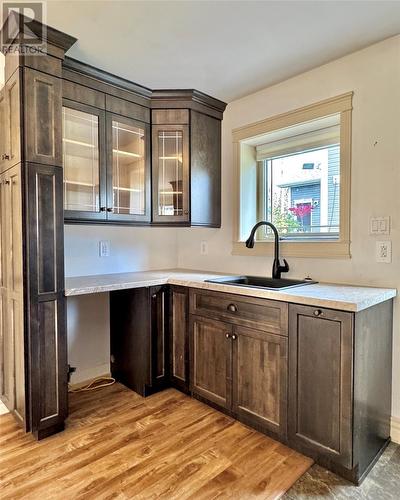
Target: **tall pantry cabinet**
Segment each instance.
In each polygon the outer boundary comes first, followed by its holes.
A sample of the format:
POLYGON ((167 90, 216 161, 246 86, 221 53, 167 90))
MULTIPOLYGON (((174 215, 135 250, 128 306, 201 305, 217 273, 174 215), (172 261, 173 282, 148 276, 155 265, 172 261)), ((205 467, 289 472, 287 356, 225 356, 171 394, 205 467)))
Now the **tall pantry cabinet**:
POLYGON ((66 334, 65 326, 63 261, 62 150, 61 118, 62 102, 61 66, 65 51, 77 40, 48 27, 47 34, 47 54, 31 56, 23 55, 23 45, 15 39, 13 45, 22 49, 17 53, 7 53, 5 60, 5 84, 0 94, 0 202, 1 206, 0 219, 1 259, 0 278, 0 340, 1 344, 0 397, 24 429, 41 438, 63 428, 67 411, 66 334))

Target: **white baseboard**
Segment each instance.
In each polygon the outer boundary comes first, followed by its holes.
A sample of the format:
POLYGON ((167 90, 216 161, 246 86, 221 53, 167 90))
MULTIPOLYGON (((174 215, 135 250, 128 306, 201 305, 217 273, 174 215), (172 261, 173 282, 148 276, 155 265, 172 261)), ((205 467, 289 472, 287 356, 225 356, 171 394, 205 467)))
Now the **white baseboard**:
POLYGON ((87 369, 83 370, 78 369, 76 372, 71 375, 71 385, 73 386, 77 385, 81 385, 86 382, 94 379, 101 376, 110 375, 110 364, 104 364, 87 369))
POLYGON ((396 443, 400 445, 400 418, 395 417, 391 417, 391 440, 396 443))

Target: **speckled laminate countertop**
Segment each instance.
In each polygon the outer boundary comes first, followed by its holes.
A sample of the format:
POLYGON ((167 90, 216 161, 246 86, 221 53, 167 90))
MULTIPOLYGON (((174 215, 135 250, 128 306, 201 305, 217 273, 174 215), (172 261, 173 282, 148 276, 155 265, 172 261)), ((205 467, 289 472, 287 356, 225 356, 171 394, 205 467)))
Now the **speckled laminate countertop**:
POLYGON ((172 269, 168 270, 152 271, 71 277, 65 279, 65 296, 73 296, 105 292, 116 290, 145 287, 166 284, 171 284, 217 291, 300 304, 317 306, 346 311, 357 312, 395 297, 397 293, 395 289, 321 283, 302 286, 284 290, 269 290, 223 284, 209 283, 204 281, 226 275, 201 271, 172 269))

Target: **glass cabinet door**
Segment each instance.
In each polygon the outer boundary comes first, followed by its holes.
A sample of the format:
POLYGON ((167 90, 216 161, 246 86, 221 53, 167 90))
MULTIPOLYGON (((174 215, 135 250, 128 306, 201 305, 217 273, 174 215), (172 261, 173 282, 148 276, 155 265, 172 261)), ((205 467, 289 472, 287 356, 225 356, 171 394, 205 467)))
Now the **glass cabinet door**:
POLYGON ((149 149, 150 145, 148 140, 149 126, 141 122, 137 122, 131 119, 113 115, 108 117, 108 132, 111 138, 109 157, 113 168, 109 172, 108 182, 109 186, 109 196, 112 201, 112 208, 108 214, 108 219, 117 220, 150 221, 150 180, 149 149))
POLYGON ((104 141, 104 112, 84 105, 63 105, 63 161, 64 183, 64 206, 66 218, 86 219, 99 218, 106 219, 105 178, 105 168, 103 155, 104 141))
POLYGON ((189 146, 188 141, 188 127, 184 125, 153 126, 153 220, 157 222, 176 222, 189 220, 188 193, 189 186, 188 177, 188 150, 189 146))

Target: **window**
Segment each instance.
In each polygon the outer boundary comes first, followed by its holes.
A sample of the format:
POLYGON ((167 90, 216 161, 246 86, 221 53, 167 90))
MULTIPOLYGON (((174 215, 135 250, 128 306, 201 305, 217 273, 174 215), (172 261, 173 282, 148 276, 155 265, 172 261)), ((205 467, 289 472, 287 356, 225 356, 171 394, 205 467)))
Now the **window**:
MULTIPOLYGON (((246 253, 243 243, 247 238, 253 225, 260 220, 270 221, 278 228, 286 255, 311 256, 331 256, 344 257, 349 256, 350 143, 352 93, 341 96, 233 131, 239 182, 237 195, 238 203, 237 234, 233 253, 246 253)), ((268 253, 272 237, 270 229, 262 225, 257 234, 257 240, 268 245, 256 245, 259 253, 268 253)))

